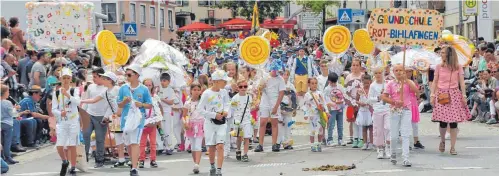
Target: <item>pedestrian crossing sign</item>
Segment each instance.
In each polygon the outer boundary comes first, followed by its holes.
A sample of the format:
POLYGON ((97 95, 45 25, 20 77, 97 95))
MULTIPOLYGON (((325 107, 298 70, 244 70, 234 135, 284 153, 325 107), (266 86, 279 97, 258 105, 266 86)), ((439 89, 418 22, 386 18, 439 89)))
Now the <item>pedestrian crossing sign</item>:
POLYGON ((137 36, 138 30, 137 32, 137 27, 136 23, 124 23, 123 26, 124 35, 127 36, 137 36))
POLYGON ((342 9, 338 9, 338 23, 343 24, 348 23, 352 23, 352 9, 348 8, 344 8, 342 9))

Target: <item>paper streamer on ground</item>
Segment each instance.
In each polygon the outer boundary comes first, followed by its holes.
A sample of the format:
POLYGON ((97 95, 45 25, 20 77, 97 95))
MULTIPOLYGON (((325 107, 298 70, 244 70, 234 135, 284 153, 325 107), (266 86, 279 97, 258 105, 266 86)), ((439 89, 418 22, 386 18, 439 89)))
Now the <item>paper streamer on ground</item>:
POLYGON ((345 53, 348 49, 350 47, 351 41, 351 35, 349 29, 343 26, 336 25, 329 28, 328 28, 324 34, 323 41, 324 49, 330 54, 334 56, 339 57, 345 53))
MULTIPOLYGON (((90 2, 27 2, 25 6, 27 10, 27 22, 28 26, 26 31, 27 41, 27 48, 35 50, 46 49, 65 49, 72 48, 76 49, 83 48, 93 48, 92 37, 92 29, 94 5, 90 2)), ((25 21, 19 21, 22 23, 25 21)))
POLYGON ((250 36, 252 37, 247 37, 240 45, 239 50, 239 54, 242 59, 249 65, 254 67, 258 67, 264 65, 267 61, 270 55, 270 45, 268 40, 263 37, 259 36, 250 36))
POLYGON ((362 55, 367 56, 371 55, 374 51, 375 50, 375 46, 373 42, 371 40, 368 32, 367 29, 359 29, 355 31, 353 37, 353 45, 354 47, 357 51, 359 53, 362 55))

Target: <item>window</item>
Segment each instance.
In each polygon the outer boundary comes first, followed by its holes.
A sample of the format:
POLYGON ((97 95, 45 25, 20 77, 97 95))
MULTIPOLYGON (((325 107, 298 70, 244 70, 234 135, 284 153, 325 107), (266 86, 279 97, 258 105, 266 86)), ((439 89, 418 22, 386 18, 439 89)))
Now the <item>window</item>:
POLYGON ((208 2, 210 1, 198 1, 198 6, 208 6, 208 2))
POLYGON ((169 29, 171 30, 175 29, 173 27, 174 24, 173 23, 173 14, 172 10, 168 10, 168 17, 169 29))
POLYGON ((134 3, 130 3, 130 8, 129 6, 130 12, 130 21, 132 22, 136 22, 136 4, 134 3))
POLYGON ((160 27, 164 28, 165 27, 164 23, 165 19, 165 13, 164 9, 160 9, 160 20, 159 24, 160 22, 160 27))
POLYGON ((154 15, 156 15, 155 11, 155 7, 150 7, 150 16, 149 14, 150 20, 150 24, 151 26, 155 26, 156 16, 154 15))
POLYGON ((140 23, 143 25, 147 24, 146 23, 146 17, 145 13, 146 13, 145 5, 140 5, 140 23))
POLYGON ((185 0, 177 0, 176 3, 177 5, 182 7, 183 6, 184 7, 189 6, 189 1, 185 0))
MULTIPOLYGON (((211 0, 209 1, 198 1, 198 6, 214 6, 219 4, 221 3, 217 0, 211 0)), ((185 1, 184 2, 185 4, 185 1)))
POLYGON ((102 3, 101 5, 102 9, 102 13, 108 16, 108 18, 107 20, 103 20, 103 23, 117 23, 117 14, 116 3, 102 3))

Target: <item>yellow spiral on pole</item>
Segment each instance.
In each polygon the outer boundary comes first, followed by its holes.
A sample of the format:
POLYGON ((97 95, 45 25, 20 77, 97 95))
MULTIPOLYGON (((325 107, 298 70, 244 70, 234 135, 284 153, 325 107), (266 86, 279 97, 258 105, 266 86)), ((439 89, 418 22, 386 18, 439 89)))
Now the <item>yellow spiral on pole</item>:
POLYGON ((117 46, 116 54, 116 58, 113 62, 119 65, 125 65, 127 62, 130 56, 130 51, 129 46, 125 43, 121 41, 118 41, 117 46))
POLYGON ((106 63, 111 63, 115 58, 115 50, 117 46, 118 41, 115 35, 111 31, 107 30, 102 30, 104 31, 99 32, 96 37, 96 45, 97 49, 101 56, 101 59, 106 63))
POLYGON ((355 31, 353 37, 353 45, 354 47, 360 54, 365 55, 370 55, 375 49, 375 45, 372 41, 367 30, 368 29, 359 29, 355 31))
POLYGON ((247 63, 254 66, 264 64, 267 60, 270 54, 270 44, 268 40, 261 36, 252 36, 245 39, 244 39, 240 45, 239 50, 240 57, 247 63))
POLYGON ((330 53, 335 54, 342 54, 347 51, 351 43, 351 35, 349 29, 343 26, 337 25, 336 25, 327 29, 325 33, 324 32, 323 41, 325 50, 330 53))

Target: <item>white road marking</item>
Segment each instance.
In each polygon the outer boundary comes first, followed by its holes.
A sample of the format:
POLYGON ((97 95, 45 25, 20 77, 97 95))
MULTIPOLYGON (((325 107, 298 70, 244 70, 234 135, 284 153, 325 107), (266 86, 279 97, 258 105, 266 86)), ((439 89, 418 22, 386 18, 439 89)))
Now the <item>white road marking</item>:
POLYGON ((249 167, 271 167, 282 166, 290 164, 288 163, 269 163, 265 164, 261 164, 248 166, 249 167))
POLYGON ((14 175, 21 176, 34 176, 49 175, 57 174, 60 172, 33 172, 35 173, 30 173, 16 174, 14 175))
POLYGON ((394 170, 380 170, 366 171, 366 173, 389 173, 398 172, 402 172, 406 170, 396 169, 392 169, 394 170))
POLYGON ((499 149, 499 147, 466 147, 464 148, 471 149, 499 149))
POLYGON ((170 163, 181 162, 185 162, 192 161, 192 159, 175 159, 173 160, 159 160, 156 162, 161 163, 170 163))
POLYGON ((482 167, 444 167, 441 169, 448 170, 462 170, 477 169, 485 169, 482 167))

